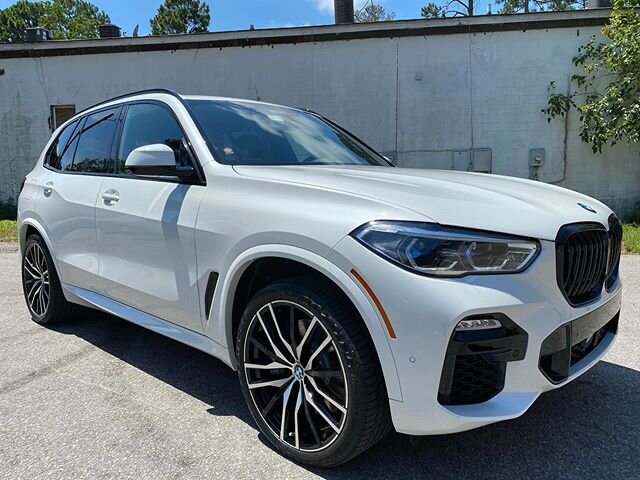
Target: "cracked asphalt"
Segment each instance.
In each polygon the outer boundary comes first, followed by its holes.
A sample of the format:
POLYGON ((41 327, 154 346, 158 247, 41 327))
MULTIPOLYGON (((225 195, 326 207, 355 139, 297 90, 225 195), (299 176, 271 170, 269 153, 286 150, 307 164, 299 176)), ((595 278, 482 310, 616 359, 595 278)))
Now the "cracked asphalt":
POLYGON ((331 470, 309 469, 287 461, 272 450, 255 427, 242 397, 235 373, 214 358, 113 317, 93 312, 75 323, 45 329, 30 321, 19 284, 18 253, 0 253, 0 479, 72 479, 319 478, 394 478, 517 479, 534 478, 575 479, 640 479, 640 256, 626 256, 621 260, 625 294, 618 342, 604 360, 578 380, 561 389, 543 395, 523 417, 466 433, 423 438, 415 443, 404 435, 392 434, 374 448, 344 466, 331 470))

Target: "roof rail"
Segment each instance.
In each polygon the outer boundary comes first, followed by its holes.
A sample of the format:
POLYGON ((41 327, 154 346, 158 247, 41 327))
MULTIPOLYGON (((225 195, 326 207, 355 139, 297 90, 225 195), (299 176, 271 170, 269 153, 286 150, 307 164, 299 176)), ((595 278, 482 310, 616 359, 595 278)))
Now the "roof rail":
POLYGON ((138 95, 154 93, 162 93, 170 95, 175 97, 183 102, 182 96, 176 92, 170 89, 162 88, 157 88, 153 89, 147 89, 124 94, 102 101, 90 106, 85 108, 74 115, 74 116, 101 105, 112 101, 138 95))

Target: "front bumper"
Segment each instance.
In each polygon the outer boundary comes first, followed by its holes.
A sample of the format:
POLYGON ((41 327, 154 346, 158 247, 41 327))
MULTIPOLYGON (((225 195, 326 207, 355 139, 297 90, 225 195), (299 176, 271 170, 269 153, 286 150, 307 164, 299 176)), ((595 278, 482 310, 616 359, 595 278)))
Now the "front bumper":
POLYGON ((526 272, 512 275, 470 276, 457 279, 444 279, 421 276, 396 267, 366 249, 350 238, 346 238, 336 246, 328 259, 347 273, 353 267, 366 280, 381 302, 396 333, 396 339, 388 338, 395 364, 394 369, 384 368, 385 372, 396 370, 402 398, 389 399, 394 428, 401 433, 420 435, 459 432, 522 415, 543 392, 560 387, 576 378, 598 362, 614 342, 621 299, 620 280, 593 303, 575 308, 569 305, 557 286, 555 266, 555 250, 553 242, 542 241, 541 255, 526 272), (443 398, 443 380, 451 363, 451 342, 456 324, 466 317, 488 314, 505 316, 525 337, 525 348, 522 352, 522 336, 514 343, 505 346, 499 343, 486 358, 503 361, 502 387, 488 400, 471 404, 447 404, 445 385, 443 398))

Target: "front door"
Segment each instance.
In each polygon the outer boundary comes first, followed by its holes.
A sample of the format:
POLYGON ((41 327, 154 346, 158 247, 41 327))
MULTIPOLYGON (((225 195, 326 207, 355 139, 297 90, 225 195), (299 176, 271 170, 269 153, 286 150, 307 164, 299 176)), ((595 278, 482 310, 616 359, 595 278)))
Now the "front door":
POLYGON ((197 332, 202 332, 197 278, 194 229, 200 203, 205 186, 181 183, 177 180, 131 176, 124 172, 124 162, 133 149, 145 145, 163 143, 174 149, 177 161, 182 164, 194 161, 184 143, 184 134, 169 107, 155 103, 134 103, 127 107, 116 155, 117 175, 107 177, 102 185, 96 208, 96 217, 99 252, 99 293, 149 314, 197 332))

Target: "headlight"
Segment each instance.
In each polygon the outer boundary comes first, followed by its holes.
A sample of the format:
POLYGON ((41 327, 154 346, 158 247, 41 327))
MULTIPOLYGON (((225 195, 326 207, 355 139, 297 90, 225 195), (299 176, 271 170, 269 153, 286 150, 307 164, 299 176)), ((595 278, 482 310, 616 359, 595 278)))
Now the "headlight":
POLYGON ((405 222, 377 221, 359 227, 351 235, 376 253, 404 267, 423 274, 452 277, 470 274, 507 273, 516 273, 525 270, 534 260, 540 249, 539 243, 535 240, 453 227, 443 227, 437 224, 405 222))

